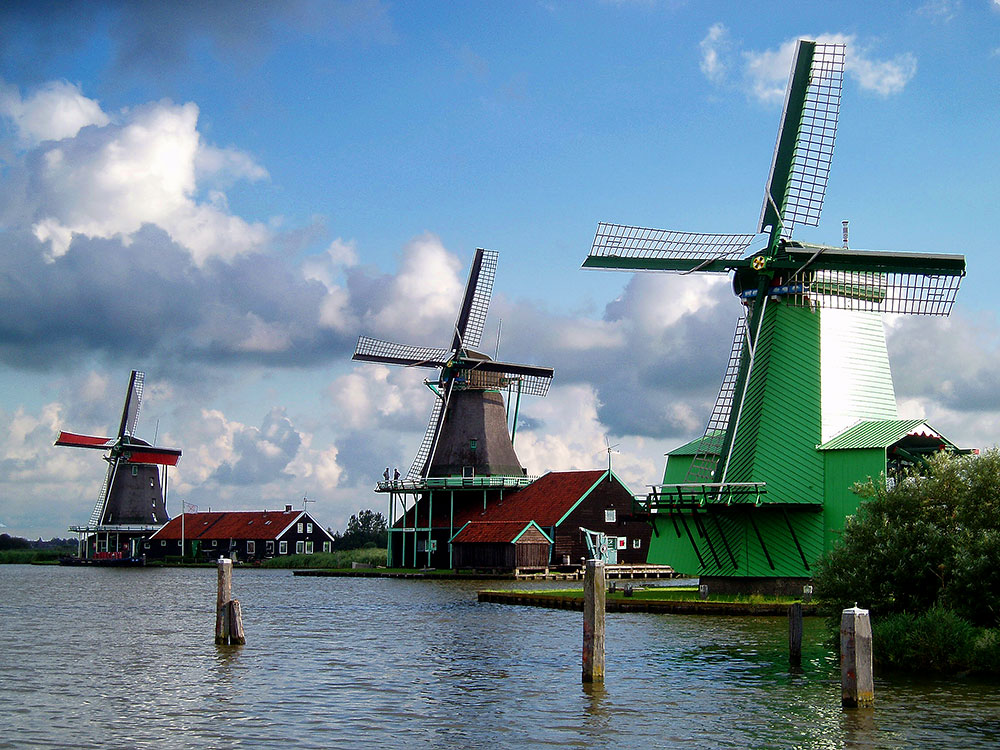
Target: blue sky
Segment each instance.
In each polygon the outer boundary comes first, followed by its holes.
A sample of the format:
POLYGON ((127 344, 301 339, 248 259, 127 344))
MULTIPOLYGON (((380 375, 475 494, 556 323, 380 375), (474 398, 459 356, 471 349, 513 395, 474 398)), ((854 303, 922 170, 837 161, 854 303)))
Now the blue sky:
POLYGON ((1000 103, 1000 4, 995 0, 935 0, 925 3, 785 3, 603 2, 456 3, 286 0, 258 7, 222 0, 202 3, 7 3, 0 12, 0 411, 0 522, 8 533, 51 537, 88 518, 103 477, 98 454, 52 447, 57 430, 113 431, 131 368, 145 370, 147 387, 137 434, 184 450, 167 503, 175 513, 182 499, 203 509, 272 507, 308 496, 319 519, 338 529, 359 508, 381 506, 371 489, 385 465, 408 468, 433 402, 418 373, 350 362, 359 333, 425 346, 445 346, 473 251, 478 245, 500 251, 500 264, 483 347, 492 351, 503 318, 502 358, 556 367, 550 396, 525 402, 516 447, 530 472, 601 466, 605 435, 621 444, 615 467, 636 491, 658 479, 664 451, 702 432, 718 387, 739 307, 721 280, 581 271, 598 220, 711 233, 752 231, 759 213, 794 38, 818 37, 848 42, 848 61, 838 139, 822 223, 796 232, 799 239, 839 244, 842 219, 850 220, 853 247, 965 253, 970 268, 951 319, 890 319, 887 328, 899 408, 970 448, 995 445, 999 362, 995 293, 1000 103))

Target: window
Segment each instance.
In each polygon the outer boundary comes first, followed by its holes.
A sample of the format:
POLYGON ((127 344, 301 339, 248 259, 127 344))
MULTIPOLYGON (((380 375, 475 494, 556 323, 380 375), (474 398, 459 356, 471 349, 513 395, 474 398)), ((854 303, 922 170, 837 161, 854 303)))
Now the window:
POLYGON ((212 547, 217 547, 218 545, 218 540, 213 539, 212 542, 212 547))
POLYGON ((297 533, 302 535, 303 531, 303 523, 299 522, 297 525, 297 533))
POLYGON ((178 540, 178 547, 181 547, 183 545, 183 541, 182 540, 178 540))
POLYGON ((149 549, 150 547, 150 546, 149 542, 145 542, 143 546, 144 546, 144 549, 149 549))
POLYGON ((274 542, 269 540, 265 542, 265 554, 273 556, 274 552, 274 542))
POLYGON ((616 523, 616 510, 613 508, 605 510, 605 523, 616 523))
POLYGON ((304 542, 300 540, 296 542, 296 554, 303 554, 304 552, 304 542))
POLYGON ((308 534, 312 534, 313 532, 313 524, 311 523, 307 523, 306 526, 306 533, 308 534))
POLYGON ((323 541, 323 552, 326 553, 330 553, 331 551, 331 542, 327 541, 323 541))
POLYGON ((477 449, 477 440, 473 438, 474 439, 470 439, 470 450, 472 451, 476 451, 477 449))
POLYGON ((640 549, 641 547, 641 539, 635 537, 632 541, 632 545, 633 549, 640 549))
POLYGON ((305 554, 313 554, 314 550, 314 543, 311 541, 307 541, 305 544, 305 554))
POLYGON ((132 477, 133 476, 137 476, 138 474, 138 466, 134 464, 131 468, 132 477))
POLYGON ((279 541, 279 554, 283 555, 287 554, 287 541, 279 541))
POLYGON ((151 476, 149 480, 150 484, 150 488, 154 488, 155 487, 154 482, 154 478, 152 477, 151 476))
POLYGON ((246 544, 247 548, 247 554, 250 555, 255 554, 255 541, 248 540, 246 544))
POLYGON ((166 540, 161 540, 161 547, 165 547, 166 545, 166 540))

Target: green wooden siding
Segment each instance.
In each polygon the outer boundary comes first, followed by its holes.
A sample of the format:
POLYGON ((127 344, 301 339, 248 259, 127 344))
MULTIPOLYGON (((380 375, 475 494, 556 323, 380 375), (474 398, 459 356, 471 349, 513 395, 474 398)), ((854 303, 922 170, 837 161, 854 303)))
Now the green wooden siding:
POLYGON ((829 551, 844 525, 846 517, 856 512, 860 499, 852 490, 853 486, 870 478, 878 480, 886 469, 886 452, 884 448, 877 447, 865 449, 833 450, 824 452, 825 466, 824 541, 824 549, 829 551))
POLYGON ((767 503, 821 503, 823 488, 823 459, 815 449, 820 440, 821 428, 820 402, 819 315, 809 309, 771 303, 766 311, 741 418, 734 444, 727 481, 739 482, 758 481, 767 482, 767 503))

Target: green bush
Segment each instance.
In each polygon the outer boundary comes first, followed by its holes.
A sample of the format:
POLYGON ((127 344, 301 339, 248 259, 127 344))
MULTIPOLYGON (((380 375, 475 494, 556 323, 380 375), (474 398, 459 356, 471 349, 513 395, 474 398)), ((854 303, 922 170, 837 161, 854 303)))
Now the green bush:
POLYGON ((1000 454, 994 449, 984 454, 956 457, 941 453, 930 459, 927 473, 903 476, 889 489, 884 480, 854 487, 862 499, 856 516, 848 519, 835 547, 820 560, 815 578, 817 590, 832 616, 856 602, 880 616, 906 612, 919 615, 940 603, 974 624, 992 628, 1000 623, 1000 454))

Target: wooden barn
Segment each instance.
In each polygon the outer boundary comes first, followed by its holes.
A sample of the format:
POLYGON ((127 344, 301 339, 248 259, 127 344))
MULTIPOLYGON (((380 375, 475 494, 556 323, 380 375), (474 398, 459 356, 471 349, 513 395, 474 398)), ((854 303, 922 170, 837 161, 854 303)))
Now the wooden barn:
POLYGON ((305 510, 293 510, 291 505, 286 505, 284 511, 232 511, 188 513, 177 516, 150 537, 144 544, 147 559, 162 559, 169 556, 199 559, 216 559, 220 556, 242 561, 251 561, 291 554, 308 554, 331 551, 333 537, 305 510))
POLYGON ((468 521, 451 540, 455 568, 497 569, 542 568, 548 566, 552 541, 533 520, 525 524, 519 521, 468 521))
MULTIPOLYGON (((458 534, 470 521, 520 523, 519 532, 532 522, 551 540, 548 564, 578 564, 589 554, 580 527, 605 534, 612 549, 608 562, 645 564, 652 530, 648 523, 634 518, 632 492, 614 473, 606 470, 588 471, 549 472, 522 489, 500 493, 456 493, 449 501, 432 503, 424 496, 393 522, 390 531, 390 558, 397 567, 460 568, 471 553, 463 551, 463 561, 456 559, 454 542, 458 534)), ((477 544, 469 539, 466 544, 477 544)))

